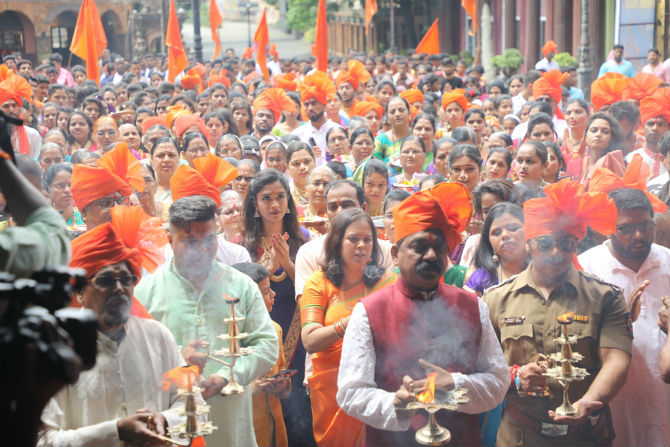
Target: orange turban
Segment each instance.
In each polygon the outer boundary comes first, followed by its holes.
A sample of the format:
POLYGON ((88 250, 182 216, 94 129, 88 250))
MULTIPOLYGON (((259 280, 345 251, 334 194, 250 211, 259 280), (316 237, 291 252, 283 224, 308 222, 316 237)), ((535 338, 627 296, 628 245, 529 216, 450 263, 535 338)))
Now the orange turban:
POLYGON ((630 78, 622 93, 622 100, 635 100, 639 101, 646 96, 651 96, 658 88, 662 84, 662 80, 652 73, 647 73, 641 72, 630 78))
POLYGON ((525 237, 528 240, 562 230, 580 239, 586 235, 587 226, 592 227, 597 232, 608 235, 615 231, 615 223, 617 211, 613 200, 608 198, 606 193, 598 192, 583 192, 583 186, 575 181, 565 179, 557 183, 549 185, 544 189, 546 197, 531 199, 524 203, 525 237))
POLYGON ((242 59, 252 59, 254 50, 250 47, 247 47, 241 56, 242 59))
POLYGON ((254 115, 259 109, 268 109, 272 111, 276 123, 280 119, 282 111, 293 112, 293 113, 297 112, 297 106, 293 100, 289 97, 283 89, 279 88, 265 88, 254 100, 252 106, 254 115))
POLYGON ((147 131, 152 127, 156 125, 162 125, 168 128, 170 127, 165 117, 163 116, 152 116, 145 118, 142 122, 142 134, 146 134, 147 131))
POLYGON ((296 91, 297 89, 297 84, 295 74, 291 73, 287 73, 285 74, 281 74, 275 75, 273 79, 273 83, 274 87, 281 88, 285 90, 296 91))
POLYGON ((180 137, 190 128, 194 126, 198 128, 199 132, 205 135, 209 140, 209 132, 203 120, 195 115, 183 115, 176 118, 174 122, 175 131, 178 137, 180 137))
POLYGON ((143 191, 145 186, 140 164, 128 148, 125 143, 117 143, 115 148, 105 153, 98 161, 98 167, 91 167, 79 164, 74 165, 71 182, 71 190, 74 202, 78 209, 82 210, 92 202, 114 193, 118 191, 122 196, 129 197, 134 190, 143 191))
POLYGON ((305 77, 299 86, 299 90, 301 97, 301 101, 305 102, 312 97, 325 106, 329 100, 334 99, 336 93, 336 89, 335 85, 325 72, 317 71, 314 73, 305 77))
POLYGON ((397 241, 417 232, 430 229, 439 229, 444 235, 450 250, 454 249, 461 241, 461 234, 464 230, 471 216, 472 208, 468 191, 463 184, 455 183, 442 183, 429 189, 414 193, 393 209, 393 217, 395 225, 395 237, 397 241))
POLYGON ((227 77, 228 71, 225 69, 221 69, 216 73, 212 73, 209 78, 208 87, 212 87, 215 84, 219 83, 224 85, 229 88, 231 84, 229 78, 227 77))
POLYGON ((660 116, 664 118, 670 123, 670 88, 665 87, 657 90, 650 96, 642 98, 640 105, 640 119, 643 126, 650 119, 660 116))
POLYGON ((210 198, 216 202, 218 208, 221 205, 219 188, 229 183, 238 176, 238 172, 236 168, 224 160, 209 153, 205 157, 195 158, 193 162, 195 169, 187 165, 181 165, 177 170, 170 180, 171 193, 173 202, 181 198, 196 195, 203 195, 210 198))
POLYGON ((277 48, 275 43, 271 44, 268 51, 270 55, 279 58, 279 54, 277 48))
POLYGON ((11 99, 15 101, 20 107, 22 103, 22 98, 31 103, 32 93, 32 88, 26 79, 21 76, 12 74, 10 71, 5 74, 6 78, 0 82, 0 104, 1 104, 11 99))
POLYGON ((336 79, 336 84, 338 88, 344 83, 348 83, 352 86, 354 90, 358 90, 360 86, 358 80, 347 71, 340 71, 336 79))
POLYGON ((554 69, 542 74, 542 77, 535 81, 532 86, 533 97, 536 99, 540 96, 545 95, 549 95, 557 104, 562 100, 562 89, 561 87, 564 81, 569 75, 568 73, 563 73, 559 70, 554 69))
POLYGON ((423 93, 419 90, 415 88, 413 88, 402 91, 399 96, 407 100, 410 105, 417 102, 424 102, 424 97, 423 93))
POLYGON ((591 101, 595 110, 598 111, 605 105, 609 105, 622 100, 622 94, 624 89, 629 82, 629 78, 622 74, 613 72, 608 72, 603 76, 595 80, 591 86, 591 101))
POLYGON ((376 102, 370 101, 357 101, 352 107, 349 112, 350 117, 355 116, 359 116, 364 117, 373 109, 377 114, 379 119, 381 119, 383 115, 383 107, 376 102))
MULTIPOLYGON (((3 79, 0 83, 0 105, 9 100, 14 100, 20 107, 22 104, 22 98, 31 103, 32 93, 32 89, 29 83, 22 76, 16 75, 7 67, 2 74, 3 79)), ((26 155, 30 155, 31 151, 30 141, 24 125, 16 126, 19 148, 19 152, 26 155)), ((3 63, 2 67, 6 67, 3 63)))
POLYGON ((191 115, 192 113, 184 108, 183 105, 173 105, 167 107, 166 120, 169 128, 171 131, 173 122, 179 117, 183 115, 191 115))
POLYGON ((359 84, 364 84, 368 82, 371 78, 370 74, 365 67, 363 63, 355 59, 353 59, 348 61, 347 71, 357 80, 359 84))
POLYGON ((451 91, 443 93, 442 98, 442 108, 445 109, 450 104, 454 102, 458 103, 465 112, 471 107, 465 94, 465 90, 461 89, 455 89, 451 91))
POLYGON ((161 249, 167 242, 166 232, 161 227, 163 222, 158 218, 149 217, 139 206, 117 206, 110 209, 111 221, 98 226, 71 241, 72 254, 70 266, 74 268, 84 268, 89 277, 94 275, 105 266, 118 263, 124 261, 128 262, 131 272, 140 278, 142 266, 152 273, 164 260, 161 249))
POLYGON ((552 40, 548 40, 542 48, 542 53, 545 58, 550 52, 556 52, 558 48, 558 45, 552 40))
POLYGON ((645 163, 640 154, 635 154, 622 177, 617 176, 614 172, 606 168, 596 168, 589 182, 589 192, 598 192, 609 193, 615 189, 630 188, 637 189, 643 191, 650 201, 653 207, 654 211, 664 213, 668 210, 668 206, 656 196, 648 192, 646 183, 650 173, 649 165, 645 163))

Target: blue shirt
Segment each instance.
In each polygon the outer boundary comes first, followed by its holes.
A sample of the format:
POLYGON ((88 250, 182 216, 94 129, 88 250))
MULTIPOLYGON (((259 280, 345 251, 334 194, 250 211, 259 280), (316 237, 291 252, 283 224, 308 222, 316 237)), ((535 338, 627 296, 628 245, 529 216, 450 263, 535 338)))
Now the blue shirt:
POLYGON ((635 75, 635 70, 630 62, 622 58, 622 61, 619 65, 615 60, 611 60, 607 61, 601 65, 598 75, 598 77, 602 77, 605 73, 610 72, 615 72, 620 73, 630 78, 635 75))

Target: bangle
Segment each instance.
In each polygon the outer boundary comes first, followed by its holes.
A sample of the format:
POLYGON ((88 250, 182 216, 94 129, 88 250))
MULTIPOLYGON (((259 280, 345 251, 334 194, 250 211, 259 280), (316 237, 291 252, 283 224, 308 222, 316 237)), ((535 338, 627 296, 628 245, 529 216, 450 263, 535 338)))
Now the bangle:
POLYGON ((345 329, 343 326, 342 319, 340 319, 333 324, 333 327, 338 338, 343 338, 345 333, 345 329))
POLYGON ((510 377, 511 383, 514 383, 517 375, 517 373, 520 368, 520 366, 516 364, 515 364, 510 367, 510 377))
POLYGON ((0 159, 11 160, 11 158, 10 154, 4 151, 0 151, 0 159))

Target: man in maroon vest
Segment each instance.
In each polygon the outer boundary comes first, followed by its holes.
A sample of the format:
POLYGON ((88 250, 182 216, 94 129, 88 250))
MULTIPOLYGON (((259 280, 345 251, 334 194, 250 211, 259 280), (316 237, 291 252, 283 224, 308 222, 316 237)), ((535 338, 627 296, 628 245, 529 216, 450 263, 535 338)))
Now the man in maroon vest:
POLYGON ((456 387, 467 389, 470 402, 461 406, 458 412, 441 411, 437 414, 438 422, 451 431, 454 445, 481 445, 477 414, 494 408, 501 402, 509 385, 509 372, 488 316, 488 309, 475 295, 442 282, 449 254, 461 240, 461 234, 470 217, 471 207, 467 190, 460 183, 445 183, 412 195, 393 210, 397 244, 391 250, 400 274, 396 283, 368 296, 355 306, 344 338, 338 381, 337 402, 343 410, 367 424, 366 443, 370 446, 417 445, 413 435, 426 421, 425 414, 411 412, 403 408, 409 402, 416 400, 415 393, 425 388, 427 373, 437 371, 436 389, 448 391, 456 387))

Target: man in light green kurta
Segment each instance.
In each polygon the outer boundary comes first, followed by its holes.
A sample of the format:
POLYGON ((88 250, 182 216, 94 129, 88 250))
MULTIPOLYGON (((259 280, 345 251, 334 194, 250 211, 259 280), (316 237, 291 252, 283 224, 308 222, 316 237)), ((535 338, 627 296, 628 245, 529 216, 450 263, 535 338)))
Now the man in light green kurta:
MULTIPOLYGON (((167 326, 180 346, 187 362, 203 365, 206 360, 203 354, 194 348, 201 344, 197 340, 208 342, 210 353, 227 346, 217 335, 228 333, 229 327, 223 320, 231 316, 231 306, 224 301, 223 295, 240 299, 235 308, 236 315, 246 318, 240 325, 240 332, 249 334, 239 345, 252 348, 254 353, 237 359, 234 369, 234 375, 237 382, 245 386, 271 369, 278 357, 278 340, 258 287, 250 278, 230 267, 215 261, 214 257, 217 249, 215 216, 216 206, 214 201, 204 196, 188 196, 175 201, 170 209, 170 240, 174 253, 174 261, 159 268, 154 274, 143 277, 134 293, 155 319, 167 326)), ((210 419, 219 429, 205 439, 208 445, 225 446, 255 446, 251 392, 247 387, 243 394, 224 396, 219 393, 231 377, 228 367, 210 360, 204 367, 203 378, 205 378, 203 395, 211 406, 210 419)), ((232 358, 223 358, 230 363, 232 358)))

